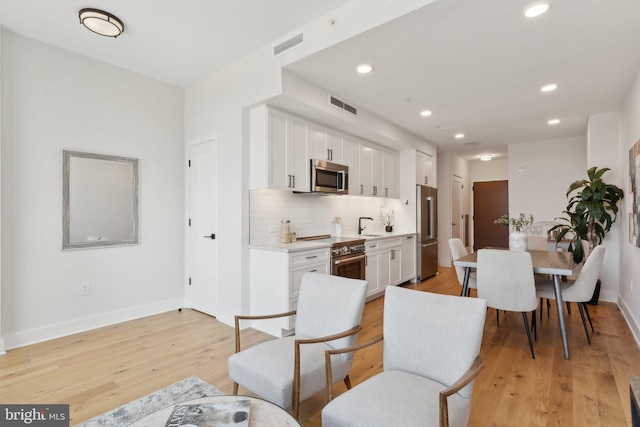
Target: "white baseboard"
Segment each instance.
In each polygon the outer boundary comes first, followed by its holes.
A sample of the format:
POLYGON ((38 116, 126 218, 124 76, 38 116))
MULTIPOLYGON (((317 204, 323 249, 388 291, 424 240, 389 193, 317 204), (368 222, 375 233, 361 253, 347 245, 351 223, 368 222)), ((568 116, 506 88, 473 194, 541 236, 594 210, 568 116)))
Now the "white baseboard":
POLYGON ((161 301, 150 304, 137 306, 121 310, 114 311, 76 319, 70 321, 35 329, 9 334, 4 337, 4 343, 0 338, 0 351, 16 348, 86 331, 165 312, 184 307, 184 298, 176 298, 174 299, 161 301))
POLYGON ((636 345, 640 348, 640 319, 636 319, 631 311, 622 298, 618 298, 618 305, 636 341, 636 345))
POLYGON ((0 355, 2 355, 6 354, 5 342, 3 338, 0 338, 0 355))

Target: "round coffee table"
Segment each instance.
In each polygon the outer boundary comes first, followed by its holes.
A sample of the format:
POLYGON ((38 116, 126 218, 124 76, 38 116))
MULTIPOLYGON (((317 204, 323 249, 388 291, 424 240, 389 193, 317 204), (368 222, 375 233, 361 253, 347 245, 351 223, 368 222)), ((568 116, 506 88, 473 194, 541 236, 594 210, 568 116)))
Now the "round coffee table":
POLYGON ((129 425, 129 427, 153 427, 164 426, 172 413, 174 406, 180 404, 192 404, 205 403, 228 402, 243 399, 249 399, 251 403, 249 418, 249 427, 273 427, 302 426, 292 415, 282 408, 274 404, 263 399, 249 396, 219 395, 191 400, 183 402, 178 402, 165 408, 161 409, 146 416, 129 425))

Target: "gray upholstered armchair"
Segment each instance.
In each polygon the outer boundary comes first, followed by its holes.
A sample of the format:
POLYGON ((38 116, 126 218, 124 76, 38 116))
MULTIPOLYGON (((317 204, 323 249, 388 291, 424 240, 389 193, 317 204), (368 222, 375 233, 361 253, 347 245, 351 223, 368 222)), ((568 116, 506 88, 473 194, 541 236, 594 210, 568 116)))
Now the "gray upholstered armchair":
POLYGON ((472 382, 484 366, 479 354, 484 327, 486 311, 486 300, 442 295, 396 287, 387 287, 384 304, 384 336, 370 342, 342 350, 328 350, 325 355, 326 359, 335 358, 344 351, 355 351, 368 345, 383 340, 383 372, 373 376, 331 401, 332 363, 327 363, 327 386, 329 402, 322 412, 322 427, 351 427, 426 426, 466 426, 469 418, 472 382))
MULTIPOLYGON (((274 315, 260 316, 235 316, 236 334, 236 353, 228 359, 229 376, 234 382, 234 394, 237 394, 239 384, 261 397, 291 411, 297 419, 299 403, 325 388, 326 384, 324 351, 355 344, 359 330, 366 296, 367 281, 350 279, 317 273, 305 273, 302 279, 296 311, 274 315), (241 351, 239 322, 243 319, 257 320, 296 314, 295 335, 269 341, 241 351)), ((332 361, 332 368, 336 382, 343 380, 350 387, 348 374, 352 364, 352 354, 343 354, 332 361)))

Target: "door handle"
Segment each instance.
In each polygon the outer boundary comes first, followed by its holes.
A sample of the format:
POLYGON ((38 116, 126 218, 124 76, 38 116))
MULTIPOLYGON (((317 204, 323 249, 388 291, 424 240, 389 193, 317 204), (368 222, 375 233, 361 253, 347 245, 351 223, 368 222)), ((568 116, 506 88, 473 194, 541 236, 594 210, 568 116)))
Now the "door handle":
POLYGON ((205 235, 204 238, 209 238, 213 240, 215 240, 216 237, 214 233, 210 234, 212 235, 205 235))

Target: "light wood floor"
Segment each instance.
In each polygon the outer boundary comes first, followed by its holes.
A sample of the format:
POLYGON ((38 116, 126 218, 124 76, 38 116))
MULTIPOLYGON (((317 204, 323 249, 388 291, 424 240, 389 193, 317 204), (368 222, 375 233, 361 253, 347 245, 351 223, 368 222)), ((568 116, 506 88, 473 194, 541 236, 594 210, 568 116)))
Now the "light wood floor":
MULTIPOLYGON (((69 403, 73 425, 192 375, 197 375, 227 393, 231 392, 232 384, 227 375, 226 359, 234 350, 233 329, 218 322, 213 318, 191 310, 171 312, 13 350, 0 357, 0 403, 69 403)), ((501 314, 500 328, 496 326, 494 310, 488 312, 481 353, 487 366, 475 381, 470 426, 630 426, 629 376, 640 376, 640 352, 616 304, 601 302, 590 309, 596 331, 591 346, 587 346, 577 309, 568 318, 571 360, 564 360, 555 311, 552 306, 551 317, 544 316, 535 345, 536 360, 531 359, 520 313, 501 314)), ((381 344, 356 354, 351 377, 354 384, 381 370, 381 344)), ((436 293, 457 294, 460 289, 452 269, 441 267, 439 275, 420 284, 406 286, 436 293)), ((366 303, 360 342, 381 334, 383 298, 366 303)), ((324 395, 320 394, 302 403, 300 420, 305 427, 320 427, 320 412, 324 403, 324 395)), ((242 334, 248 345, 272 338, 249 329, 242 334)), ((335 387, 340 394, 344 385, 335 387)))

